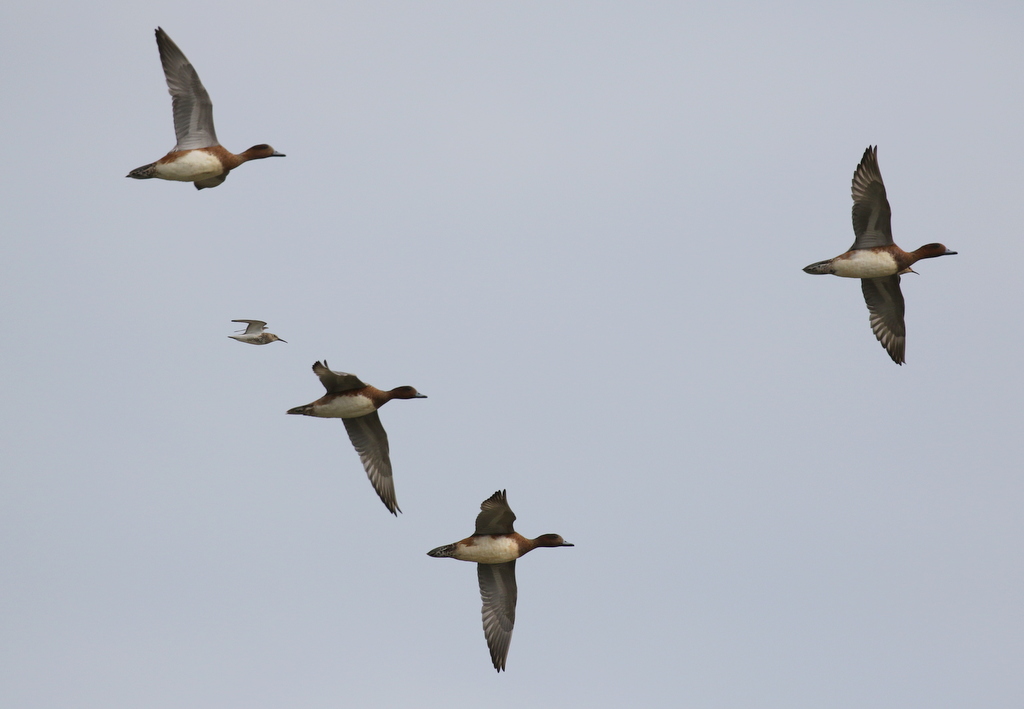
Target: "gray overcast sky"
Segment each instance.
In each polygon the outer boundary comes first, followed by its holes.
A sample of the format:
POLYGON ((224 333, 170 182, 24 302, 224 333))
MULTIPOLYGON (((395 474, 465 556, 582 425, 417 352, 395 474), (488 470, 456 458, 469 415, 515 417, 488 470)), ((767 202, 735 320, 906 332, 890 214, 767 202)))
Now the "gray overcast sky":
POLYGON ((8 2, 0 10, 0 67, 4 112, 0 439, 0 705, 20 709, 254 709, 352 707, 1020 708, 1024 703, 1021 369, 1024 5, 1008 2, 953 3, 235 2, 8 2), (960 255, 921 263, 902 283, 907 303, 907 365, 896 367, 873 338, 858 283, 800 272, 852 244, 850 178, 867 145, 877 143, 898 245, 908 249, 940 240, 960 255), (213 99, 219 139, 233 151, 266 141, 289 157, 244 165, 216 190, 123 177, 174 145, 170 107, 153 34, 162 25, 195 65, 213 99), (473 565, 426 557, 426 550, 470 535, 481 500, 504 488, 523 534, 560 533, 576 547, 536 551, 518 564, 520 606, 506 673, 495 675, 486 652, 473 565), (409 383, 430 397, 383 408, 403 515, 393 519, 375 496, 339 422, 284 415, 323 393, 309 365, 319 358, 385 389, 409 383), (255 348, 229 340, 233 318, 262 318, 288 343, 255 348))

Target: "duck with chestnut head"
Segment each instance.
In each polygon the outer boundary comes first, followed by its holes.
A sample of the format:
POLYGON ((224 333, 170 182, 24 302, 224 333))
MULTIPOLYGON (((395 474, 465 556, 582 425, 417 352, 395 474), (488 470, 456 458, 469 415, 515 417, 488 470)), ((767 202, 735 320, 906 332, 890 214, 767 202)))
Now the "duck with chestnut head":
POLYGON ((326 362, 317 362, 311 367, 327 391, 325 395, 312 403, 290 409, 286 413, 325 418, 341 418, 372 485, 388 510, 395 515, 400 511, 396 500, 387 434, 383 428, 377 410, 392 399, 408 399, 427 398, 411 386, 402 386, 386 391, 378 389, 361 381, 356 375, 329 370, 326 362))
POLYGON ((195 69, 179 48, 159 26, 156 30, 156 38, 167 85, 172 98, 172 109, 177 141, 175 148, 157 161, 132 170, 126 177, 137 179, 160 179, 176 181, 193 182, 197 190, 215 187, 223 183, 230 171, 250 160, 285 156, 266 144, 256 145, 239 154, 232 153, 219 144, 214 128, 212 102, 195 69))
POLYGON ((901 366, 905 361, 905 307, 900 285, 900 274, 915 273, 911 268, 918 260, 957 254, 941 243, 931 243, 908 253, 894 244, 891 231, 891 211, 877 161, 877 147, 868 146, 852 179, 852 219, 856 239, 848 251, 834 258, 814 263, 802 269, 807 273, 815 275, 831 275, 861 279, 862 291, 869 313, 872 331, 893 360, 901 366))
POLYGON ((516 559, 539 547, 573 547, 558 534, 544 534, 534 539, 527 538, 514 531, 513 524, 516 518, 507 502, 506 491, 499 490, 482 503, 474 534, 460 541, 436 548, 428 552, 429 557, 452 558, 477 563, 478 580, 482 601, 483 628, 494 668, 500 672, 505 668, 515 617, 517 590, 515 571, 516 559))

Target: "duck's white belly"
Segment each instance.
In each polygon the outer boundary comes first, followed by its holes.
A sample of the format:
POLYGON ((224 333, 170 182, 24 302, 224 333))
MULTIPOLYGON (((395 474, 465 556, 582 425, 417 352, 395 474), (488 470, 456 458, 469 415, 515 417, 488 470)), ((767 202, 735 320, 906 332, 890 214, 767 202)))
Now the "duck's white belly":
POLYGON ((519 558, 519 546, 513 537, 480 537, 474 539, 475 544, 458 547, 455 555, 457 559, 489 564, 504 563, 519 558))
POLYGON ((182 155, 172 162, 155 165, 155 176, 162 179, 189 182, 203 180, 220 175, 223 171, 223 167, 219 159, 204 150, 193 150, 182 155))
POLYGON ((346 396, 342 395, 335 397, 330 401, 317 407, 317 415, 322 417, 343 418, 354 418, 367 415, 376 410, 374 404, 368 397, 361 395, 346 396))
POLYGON ((833 261, 836 276, 854 278, 874 278, 894 275, 897 271, 896 261, 890 252, 880 252, 865 249, 852 251, 849 258, 839 258, 833 261))

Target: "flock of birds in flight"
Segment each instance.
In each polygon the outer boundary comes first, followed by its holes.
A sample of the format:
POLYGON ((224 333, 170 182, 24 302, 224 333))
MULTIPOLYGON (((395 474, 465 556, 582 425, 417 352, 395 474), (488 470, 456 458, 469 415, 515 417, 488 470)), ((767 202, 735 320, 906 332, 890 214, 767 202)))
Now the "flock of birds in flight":
MULTIPOLYGON (((891 212, 878 165, 876 147, 867 147, 852 179, 854 244, 844 254, 804 267, 806 273, 860 279, 873 333, 896 364, 904 364, 905 342, 904 302, 899 279, 919 260, 957 253, 935 242, 908 253, 894 244, 891 232, 891 212)), ((266 144, 258 144, 237 155, 223 148, 215 136, 211 99, 190 62, 161 27, 156 29, 156 39, 172 105, 177 143, 172 151, 157 161, 132 170, 126 177, 192 182, 198 190, 223 184, 231 170, 250 160, 285 156, 266 144)), ((529 539, 513 531, 514 516, 503 489, 482 502, 473 536, 428 551, 429 556, 476 562, 482 603, 483 628, 494 668, 500 672, 505 666, 514 623, 517 594, 515 560, 537 547, 574 546, 555 533, 529 539)), ((364 383, 356 375, 332 370, 318 360, 312 367, 327 393, 312 403, 290 409, 288 414, 341 419, 375 491, 389 511, 396 516, 401 511, 397 504, 387 436, 376 411, 391 399, 427 398, 408 385, 385 391, 364 383)), ((266 322, 258 320, 232 320, 247 327, 229 338, 259 346, 284 340, 266 330, 266 322)))

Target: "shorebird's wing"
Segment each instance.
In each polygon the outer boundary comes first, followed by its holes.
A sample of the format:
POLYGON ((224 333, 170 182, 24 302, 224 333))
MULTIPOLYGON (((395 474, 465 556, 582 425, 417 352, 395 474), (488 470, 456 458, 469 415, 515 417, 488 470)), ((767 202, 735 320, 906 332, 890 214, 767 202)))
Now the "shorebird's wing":
POLYGON ((266 329, 267 322, 256 320, 237 319, 231 321, 237 323, 246 323, 247 325, 244 334, 249 335, 254 334, 258 334, 266 329))
POLYGON ((861 279, 863 293, 870 315, 870 322, 872 330, 878 340, 897 364, 905 363, 905 303, 901 292, 899 275, 868 279, 861 279))
POLYGON ((496 492, 481 504, 481 510, 476 520, 475 535, 498 534, 506 534, 514 531, 513 526, 516 517, 508 505, 506 497, 506 491, 502 490, 496 492))
POLYGON ((337 393, 362 388, 366 386, 356 375, 340 372, 333 371, 328 368, 326 361, 322 363, 318 361, 312 367, 313 371, 319 378, 328 393, 337 393))
POLYGON ((478 563, 478 577, 482 603, 482 614, 483 628, 494 668, 499 671, 504 670, 515 620, 515 611, 517 600, 517 587, 515 575, 515 560, 498 564, 488 564, 478 563))
POLYGON ((386 433, 380 421, 378 413, 375 411, 364 416, 343 419, 349 437, 362 462, 370 482, 382 501, 391 513, 397 515, 400 510, 397 504, 389 453, 389 447, 386 433))
POLYGON ((169 92, 172 97, 172 108, 177 144, 174 150, 185 150, 215 146, 219 144, 214 131, 212 102, 194 68, 179 48, 159 26, 156 31, 156 39, 169 92))
POLYGON ((852 210, 852 218, 855 240, 851 250, 893 245, 891 230, 891 211, 877 161, 877 147, 867 147, 853 177, 851 190, 854 203, 852 210))

